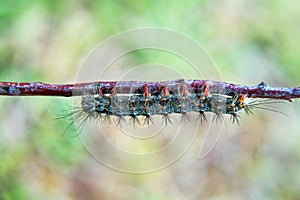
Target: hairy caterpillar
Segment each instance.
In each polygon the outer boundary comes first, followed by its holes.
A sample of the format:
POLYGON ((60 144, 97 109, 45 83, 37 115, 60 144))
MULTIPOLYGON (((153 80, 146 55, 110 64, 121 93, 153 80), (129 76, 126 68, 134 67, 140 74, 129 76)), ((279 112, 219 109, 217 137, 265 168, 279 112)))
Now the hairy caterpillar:
POLYGON ((99 119, 103 122, 111 122, 111 116, 115 116, 119 125, 126 117, 130 117, 130 122, 134 125, 149 125, 153 123, 152 116, 156 115, 160 115, 162 119, 162 123, 166 125, 171 122, 170 117, 171 114, 181 114, 181 121, 186 119, 190 120, 189 113, 198 113, 198 120, 202 123, 207 120, 206 113, 210 112, 215 114, 215 120, 221 120, 222 115, 229 115, 233 123, 239 123, 239 114, 243 109, 247 114, 251 114, 253 108, 275 111, 277 111, 269 107, 272 104, 280 102, 269 99, 258 99, 248 98, 248 94, 243 93, 215 85, 211 84, 211 82, 207 82, 196 89, 191 86, 188 81, 180 80, 171 82, 167 82, 157 89, 149 93, 149 87, 145 84, 133 84, 125 94, 120 91, 126 90, 124 86, 119 85, 111 89, 109 92, 103 93, 101 86, 91 92, 90 90, 82 96, 81 105, 75 112, 75 119, 99 119))

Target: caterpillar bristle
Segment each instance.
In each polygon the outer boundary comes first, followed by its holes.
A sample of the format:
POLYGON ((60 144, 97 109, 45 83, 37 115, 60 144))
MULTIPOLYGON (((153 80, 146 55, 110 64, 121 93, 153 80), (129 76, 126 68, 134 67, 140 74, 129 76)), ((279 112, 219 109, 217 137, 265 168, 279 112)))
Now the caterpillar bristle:
POLYGON ((212 122, 219 123, 223 123, 224 121, 224 115, 223 117, 222 113, 215 113, 213 117, 212 122))
POLYGON ((191 116, 186 112, 182 112, 180 116, 180 123, 184 123, 183 124, 187 122, 191 122, 192 120, 191 121, 191 116))
POLYGON ((277 113, 284 115, 288 115, 286 113, 279 111, 278 111, 276 106, 274 105, 283 104, 287 103, 280 100, 266 99, 253 99, 244 104, 244 109, 247 114, 253 114, 253 109, 257 109, 269 111, 277 113))
POLYGON ((118 115, 116 121, 117 126, 121 128, 124 126, 122 125, 126 125, 126 121, 124 116, 122 115, 118 115))
POLYGON ((129 117, 131 117, 130 120, 131 123, 129 123, 133 125, 133 127, 136 127, 136 125, 142 126, 141 125, 140 121, 137 115, 133 114, 129 117))
POLYGON ((240 120, 240 116, 236 113, 234 112, 230 117, 231 122, 232 120, 232 124, 233 124, 237 123, 235 124, 240 125, 239 120, 240 120))
POLYGON ((102 121, 101 119, 102 123, 107 124, 112 124, 111 115, 107 114, 102 118, 101 117, 102 121))
POLYGON ((146 116, 145 114, 143 126, 144 125, 146 124, 149 128, 151 122, 152 125, 154 125, 153 120, 150 114, 147 114, 146 116))
POLYGON ((252 108, 247 105, 246 105, 243 107, 247 115, 253 115, 254 114, 252 110, 252 108))
POLYGON ((172 122, 168 113, 165 113, 163 114, 161 120, 162 118, 162 125, 168 126, 166 125, 171 124, 172 126, 172 122))
POLYGON ((197 118, 198 122, 199 120, 202 126, 203 122, 208 122, 207 117, 205 111, 200 111, 198 116, 197 118))

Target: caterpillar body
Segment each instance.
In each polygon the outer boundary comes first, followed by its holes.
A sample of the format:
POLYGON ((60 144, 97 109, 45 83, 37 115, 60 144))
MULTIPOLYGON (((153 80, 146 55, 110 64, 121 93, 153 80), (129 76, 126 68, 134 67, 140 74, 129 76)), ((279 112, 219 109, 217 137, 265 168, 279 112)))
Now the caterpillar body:
MULTIPOLYGON (((230 115, 233 123, 239 123, 239 112, 244 109, 248 114, 253 112, 251 110, 252 106, 257 107, 257 103, 254 101, 247 101, 247 95, 217 86, 212 85, 208 82, 197 89, 193 88, 183 80, 179 80, 168 84, 163 84, 160 88, 150 93, 147 85, 134 85, 127 91, 132 91, 130 92, 122 93, 124 86, 117 86, 105 94, 104 94, 100 84, 97 89, 82 96, 80 112, 75 112, 75 119, 79 118, 84 119, 90 118, 101 119, 105 122, 110 121, 110 116, 116 116, 119 123, 127 117, 130 117, 134 125, 138 124, 141 125, 141 118, 144 124, 149 125, 152 121, 152 116, 159 115, 163 118, 163 123, 167 124, 171 122, 169 116, 172 114, 181 114, 182 119, 187 118, 189 113, 198 113, 198 118, 200 122, 207 121, 206 113, 210 112, 215 114, 215 119, 220 119, 224 115, 230 115)), ((266 105, 272 103, 269 99, 265 101, 259 100, 259 105, 266 105)))

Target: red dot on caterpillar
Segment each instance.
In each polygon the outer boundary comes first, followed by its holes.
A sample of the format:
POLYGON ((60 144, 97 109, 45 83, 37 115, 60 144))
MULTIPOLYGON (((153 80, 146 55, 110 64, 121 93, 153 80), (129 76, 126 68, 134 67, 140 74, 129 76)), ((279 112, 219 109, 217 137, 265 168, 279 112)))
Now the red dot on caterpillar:
POLYGON ((183 83, 182 86, 182 96, 187 96, 189 93, 188 89, 185 83, 183 83))
POLYGON ((204 96, 207 96, 205 97, 209 96, 209 88, 210 86, 206 84, 204 87, 204 96))
POLYGON ((169 93, 168 88, 165 84, 163 87, 162 93, 163 91, 162 95, 163 93, 163 97, 169 96, 169 93))
POLYGON ((115 97, 117 94, 117 88, 115 86, 112 90, 110 97, 111 95, 111 97, 115 97))
POLYGON ((147 98, 149 95, 149 91, 146 84, 143 86, 143 90, 145 99, 147 99, 147 98))

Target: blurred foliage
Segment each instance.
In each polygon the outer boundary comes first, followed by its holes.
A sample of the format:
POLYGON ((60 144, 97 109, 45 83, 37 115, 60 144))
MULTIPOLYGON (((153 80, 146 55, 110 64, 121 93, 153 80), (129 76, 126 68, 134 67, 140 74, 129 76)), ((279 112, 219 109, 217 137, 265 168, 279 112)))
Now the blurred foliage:
MULTIPOLYGON (((284 110, 290 117, 258 113, 256 117, 245 115, 240 127, 228 125, 229 139, 218 146, 212 156, 205 160, 197 160, 195 154, 192 162, 185 157, 173 166, 153 174, 136 176, 120 174, 101 166, 87 154, 77 137, 72 137, 75 131, 73 126, 65 130, 71 122, 67 120, 55 120, 62 110, 70 111, 71 100, 62 98, 26 97, 0 97, 0 152, 0 200, 27 199, 256 199, 299 199, 300 176, 299 123, 300 117, 298 104, 284 110)), ((255 1, 248 0, 236 1, 232 0, 153 1, 68 0, 64 1, 54 0, 15 0, 0 0, 0 80, 5 81, 17 81, 72 82, 84 58, 95 45, 109 37, 129 29, 140 27, 159 27, 171 29, 184 33, 201 44, 216 63, 223 80, 243 84, 256 84, 263 80, 273 85, 280 86, 300 85, 299 79, 300 69, 300 47, 299 43, 300 27, 300 3, 292 0, 282 1, 277 0, 255 1)), ((149 57, 141 55, 139 59, 149 62, 149 57)))

